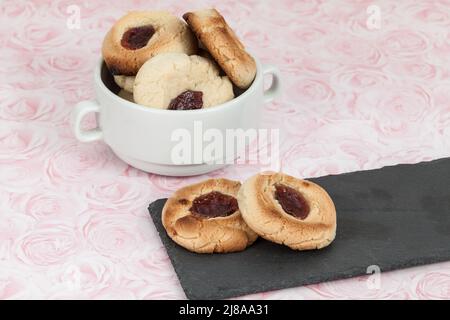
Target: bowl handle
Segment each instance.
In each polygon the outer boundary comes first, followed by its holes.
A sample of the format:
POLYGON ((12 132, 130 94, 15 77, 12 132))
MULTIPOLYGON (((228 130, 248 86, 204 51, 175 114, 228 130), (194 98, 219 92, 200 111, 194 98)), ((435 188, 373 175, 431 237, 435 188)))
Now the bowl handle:
POLYGON ((83 101, 78 103, 72 111, 71 116, 71 126, 76 138, 82 142, 89 142, 98 140, 102 140, 103 135, 102 131, 98 127, 94 129, 86 131, 81 129, 81 122, 85 115, 92 112, 97 112, 101 111, 99 106, 96 102, 90 101, 83 101))
POLYGON ((280 94, 281 90, 280 78, 281 74, 278 68, 272 65, 264 65, 263 68, 263 76, 270 74, 272 75, 272 81, 271 85, 264 93, 264 103, 269 103, 273 101, 280 94))

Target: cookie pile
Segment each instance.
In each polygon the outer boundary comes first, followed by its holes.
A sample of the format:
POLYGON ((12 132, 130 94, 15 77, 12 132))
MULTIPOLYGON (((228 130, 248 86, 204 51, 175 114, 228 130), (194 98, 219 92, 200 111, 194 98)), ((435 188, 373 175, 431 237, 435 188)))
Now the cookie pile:
POLYGON ((183 247, 196 253, 221 253, 242 251, 252 244, 259 236, 265 239, 298 250, 306 250, 319 249, 327 246, 334 240, 336 232, 336 211, 333 201, 325 190, 316 184, 281 173, 267 173, 254 175, 243 183, 225 179, 211 179, 179 189, 166 202, 162 212, 162 223, 170 238, 183 247))
POLYGON ((103 58, 117 85, 122 89, 118 94, 122 98, 147 107, 175 110, 186 110, 212 107, 221 104, 234 98, 234 87, 245 90, 250 86, 256 76, 256 64, 220 13, 215 8, 186 13, 182 16, 186 22, 164 11, 148 11, 130 12, 116 22, 105 37, 102 48, 103 58))

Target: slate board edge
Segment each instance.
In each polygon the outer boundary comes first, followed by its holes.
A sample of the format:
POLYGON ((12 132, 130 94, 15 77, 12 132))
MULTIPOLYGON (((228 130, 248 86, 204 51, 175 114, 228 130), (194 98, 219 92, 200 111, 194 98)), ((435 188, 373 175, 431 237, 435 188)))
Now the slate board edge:
MULTIPOLYGON (((255 286, 255 289, 251 292, 247 290, 245 293, 241 293, 239 289, 233 290, 227 289, 228 293, 224 295, 216 294, 205 296, 207 295, 197 295, 184 286, 183 282, 179 276, 177 270, 178 265, 172 258, 170 254, 168 254, 181 285, 188 299, 223 299, 261 292, 302 286, 306 284, 315 284, 330 281, 350 278, 367 275, 364 270, 350 271, 345 272, 328 277, 323 277, 318 281, 308 279, 307 283, 300 281, 290 284, 282 284, 271 286, 263 285, 259 287, 255 286)), ((448 250, 442 250, 444 251, 434 252, 429 255, 414 258, 397 265, 392 265, 388 268, 384 268, 380 266, 382 272, 386 272, 395 270, 411 268, 416 266, 448 261, 448 250), (435 257, 436 253, 441 257, 435 257)), ((402 163, 366 170, 362 170, 338 174, 315 177, 306 179, 319 180, 324 177, 331 176, 342 176, 358 172, 367 172, 379 170, 383 168, 400 167, 429 164, 436 162, 442 162, 447 160, 450 158, 442 158, 440 159, 429 160, 416 163, 402 163)), ((166 199, 159 199, 152 202, 148 208, 150 212, 157 203, 166 201, 166 199)), ((165 237, 171 241, 172 241, 165 233, 161 234, 160 230, 157 228, 160 238, 165 237)), ((166 247, 162 241, 167 252, 169 253, 171 247, 166 247)))
MULTIPOLYGON (((210 300, 236 298, 248 295, 257 294, 262 292, 266 292, 299 287, 310 285, 354 278, 367 275, 364 271, 357 268, 358 271, 354 273, 350 272, 342 273, 336 273, 329 277, 323 277, 317 280, 300 281, 290 284, 282 284, 275 286, 268 286, 254 287, 251 293, 248 289, 243 295, 239 289, 233 290, 227 289, 229 294, 221 295, 196 295, 195 292, 191 292, 188 288, 185 288, 180 278, 179 277, 180 283, 188 299, 193 300, 210 300)), ((392 266, 390 268, 382 269, 382 273, 399 270, 403 270, 423 265, 427 265, 442 262, 448 261, 448 259, 441 259, 434 257, 429 258, 427 257, 422 257, 405 262, 404 264, 392 266), (428 261, 424 263, 420 261, 426 260, 428 261), (407 267, 403 266, 407 264, 407 267)))
POLYGON ((400 163, 389 165, 384 166, 376 168, 358 170, 356 171, 352 171, 334 174, 327 174, 322 176, 310 177, 303 177, 300 179, 308 180, 312 180, 319 179, 327 177, 343 176, 351 174, 363 172, 367 173, 372 171, 376 171, 387 168, 400 167, 404 167, 421 165, 425 165, 438 162, 449 161, 450 157, 446 157, 442 158, 422 161, 421 162, 413 163, 400 163))
MULTIPOLYGON (((264 292, 310 285, 332 281, 342 280, 367 275, 366 270, 362 270, 358 268, 346 272, 336 273, 328 277, 321 277, 320 279, 314 280, 308 279, 308 281, 297 281, 294 283, 282 284, 273 286, 267 285, 255 286, 253 291, 249 292, 247 289, 243 294, 239 288, 233 290, 229 289, 227 294, 197 295, 187 287, 185 287, 184 283, 178 272, 178 264, 169 253, 170 248, 166 247, 163 242, 162 242, 172 264, 174 270, 178 278, 187 298, 191 300, 209 300, 234 298, 242 296, 264 292)), ((436 251, 427 256, 417 257, 401 264, 395 265, 385 268, 381 265, 378 265, 383 273, 396 270, 413 268, 419 266, 448 261, 448 258, 444 257, 442 259, 436 256, 436 251)), ((164 202, 168 199, 166 198, 154 200, 148 207, 149 213, 153 212, 153 208, 160 202, 164 202)), ((161 239, 164 237, 172 241, 174 245, 176 245, 167 235, 165 232, 160 232, 159 228, 156 228, 161 239)), ((448 249, 442 252, 448 254, 448 249)), ((439 251, 438 256, 443 256, 439 251)), ((153 215, 151 213, 150 215, 153 221, 153 215)), ((258 241, 267 241, 262 239, 261 239, 258 241)))

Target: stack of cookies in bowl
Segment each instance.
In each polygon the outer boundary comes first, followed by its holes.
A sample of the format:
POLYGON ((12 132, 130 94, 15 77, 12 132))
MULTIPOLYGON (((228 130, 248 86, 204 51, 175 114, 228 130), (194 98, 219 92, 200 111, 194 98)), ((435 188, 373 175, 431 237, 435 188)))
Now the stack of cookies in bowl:
MULTIPOLYGON (((120 18, 105 35, 102 47, 102 56, 94 71, 94 81, 95 99, 79 102, 72 111, 71 124, 75 137, 82 142, 104 141, 120 159, 134 167, 150 173, 174 176, 188 176, 206 173, 223 167, 241 151, 225 147, 211 159, 202 155, 209 143, 202 135, 210 129, 224 138, 230 130, 258 129, 263 110, 262 105, 273 101, 280 92, 280 71, 274 66, 261 64, 257 57, 251 56, 220 13, 213 8, 198 11, 184 13, 183 19, 163 11, 133 11, 120 18), (182 143, 180 136, 195 140, 192 144, 198 147, 200 157, 189 150, 183 153, 189 156, 179 158, 176 152, 182 143), (89 113, 96 113, 97 127, 86 131, 81 122, 89 113), (264 80, 266 76, 273 78, 271 85, 267 87, 264 80)), ((221 144, 226 147, 227 140, 221 144)))
POLYGON ((250 56, 220 13, 213 8, 183 14, 184 21, 165 11, 149 11, 131 12, 117 21, 105 37, 102 48, 103 58, 116 83, 122 89, 118 94, 123 98, 146 107, 173 110, 189 110, 213 107, 229 101, 252 84, 257 70, 255 60, 250 56))

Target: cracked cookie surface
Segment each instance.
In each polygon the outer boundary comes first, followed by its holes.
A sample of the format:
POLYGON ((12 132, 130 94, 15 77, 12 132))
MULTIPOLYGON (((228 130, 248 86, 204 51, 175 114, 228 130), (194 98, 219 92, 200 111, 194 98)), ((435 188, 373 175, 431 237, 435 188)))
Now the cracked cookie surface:
POLYGON ((245 181, 240 190, 237 197, 241 213, 248 226, 263 238, 273 242, 285 245, 296 250, 304 250, 319 249, 327 246, 334 240, 336 232, 336 212, 334 204, 327 192, 317 184, 281 173, 273 173, 271 174, 258 174, 245 181))
POLYGON ((175 192, 167 201, 162 212, 162 223, 168 234, 177 244, 191 251, 199 253, 221 253, 242 251, 254 242, 257 238, 257 234, 251 230, 243 220, 235 198, 241 185, 240 182, 224 179, 210 179, 205 181, 182 188, 175 192), (209 208, 200 210, 198 206, 207 204, 209 208))
POLYGON ((242 89, 248 88, 254 80, 256 73, 256 65, 255 61, 246 51, 244 46, 219 12, 215 9, 208 9, 185 13, 183 17, 195 34, 199 40, 236 86, 242 89))
POLYGON ((172 101, 187 91, 197 92, 201 92, 201 108, 207 108, 221 104, 234 98, 232 83, 226 76, 220 76, 220 70, 212 60, 199 56, 194 55, 190 56, 182 53, 165 53, 156 56, 147 61, 141 68, 135 78, 133 91, 134 99, 138 104, 149 107, 163 109, 167 109, 172 103, 172 101))

